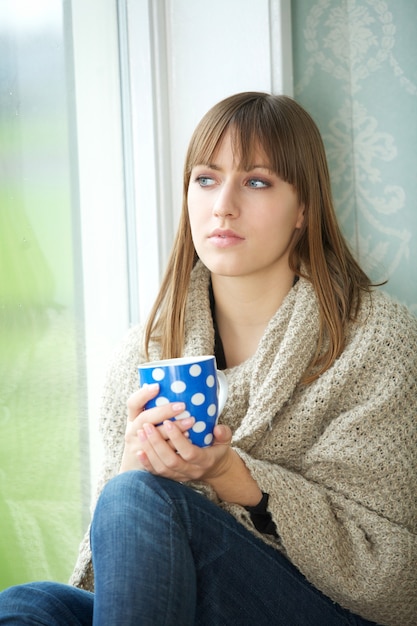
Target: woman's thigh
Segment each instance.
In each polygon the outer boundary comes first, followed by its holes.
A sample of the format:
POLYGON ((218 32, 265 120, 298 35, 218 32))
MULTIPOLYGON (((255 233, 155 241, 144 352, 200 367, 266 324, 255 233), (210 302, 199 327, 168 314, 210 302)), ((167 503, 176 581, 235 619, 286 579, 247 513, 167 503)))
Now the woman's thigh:
MULTIPOLYGON (((336 604, 310 584, 305 578, 281 553, 248 530, 231 515, 192 489, 176 482, 142 472, 136 472, 116 477, 113 487, 130 485, 138 490, 137 503, 138 518, 136 522, 140 528, 141 507, 148 501, 144 515, 152 515, 154 537, 147 540, 154 545, 161 545, 171 530, 176 535, 167 541, 168 546, 174 546, 178 540, 187 541, 187 550, 191 550, 196 593, 195 624, 209 626, 230 624, 266 626, 276 625, 291 626, 311 626, 315 624, 326 624, 326 626, 365 625, 370 623, 353 615, 336 604), (171 515, 176 524, 166 523, 166 527, 161 527, 159 523, 163 519, 168 520, 171 515)), ((178 563, 176 579, 178 584, 188 579, 186 574, 178 563)), ((182 547, 179 553, 186 553, 182 547)))
POLYGON ((277 550, 252 533, 232 516, 189 488, 171 482, 158 479, 158 489, 163 485, 177 504, 177 510, 182 510, 178 503, 184 495, 188 501, 187 511, 183 513, 185 525, 189 528, 190 545, 195 558, 196 575, 197 579, 196 624, 210 626, 229 624, 252 625, 312 626, 319 623, 328 626, 359 625, 364 626, 370 623, 344 609, 325 596, 308 582, 304 576, 277 550))
POLYGON ((59 626, 91 626, 93 619, 93 594, 89 592, 64 584, 49 582, 37 582, 14 586, 0 593, 0 626, 7 626, 28 625, 59 626))

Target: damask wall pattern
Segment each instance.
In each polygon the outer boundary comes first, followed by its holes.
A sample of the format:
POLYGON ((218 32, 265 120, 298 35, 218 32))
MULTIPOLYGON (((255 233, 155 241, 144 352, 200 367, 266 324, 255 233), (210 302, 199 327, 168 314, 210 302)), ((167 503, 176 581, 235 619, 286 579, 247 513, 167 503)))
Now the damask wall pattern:
POLYGON ((389 280, 383 288, 417 314, 417 0, 292 0, 294 64, 294 96, 314 117, 323 135, 330 167, 335 205, 343 231, 359 261, 374 281, 389 280))

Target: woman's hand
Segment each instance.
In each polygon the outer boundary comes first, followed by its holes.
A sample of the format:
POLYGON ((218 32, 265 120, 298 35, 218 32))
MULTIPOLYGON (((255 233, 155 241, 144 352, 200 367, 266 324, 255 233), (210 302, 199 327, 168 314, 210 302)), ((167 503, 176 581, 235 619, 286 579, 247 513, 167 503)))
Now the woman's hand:
POLYGON ((249 506, 257 504, 261 498, 262 493, 243 461, 230 445, 232 436, 230 428, 224 425, 215 425, 213 445, 201 448, 191 443, 185 432, 194 422, 193 418, 175 421, 169 419, 185 410, 183 405, 169 404, 144 411, 143 406, 147 401, 156 395, 157 389, 152 392, 149 387, 141 390, 132 395, 128 402, 128 420, 125 449, 121 470, 134 469, 145 469, 151 473, 182 482, 197 480, 210 484, 221 499, 249 506))
POLYGON ((230 428, 223 426, 216 426, 214 430, 214 437, 213 444, 209 447, 201 448, 193 444, 181 430, 181 423, 167 420, 162 424, 168 437, 167 441, 163 435, 153 424, 145 423, 138 435, 142 445, 142 450, 139 455, 142 464, 149 472, 179 481, 206 480, 211 476, 217 476, 226 470, 228 456, 232 451, 230 447, 231 435, 230 428))
POLYGON ((135 469, 145 469, 152 473, 167 477, 178 481, 199 480, 218 473, 226 461, 226 457, 230 450, 231 432, 229 428, 222 426, 215 426, 213 446, 206 448, 201 448, 191 443, 186 432, 196 421, 192 417, 172 421, 171 418, 180 416, 185 409, 184 403, 171 403, 145 410, 144 405, 157 394, 160 387, 156 384, 143 387, 129 397, 128 404, 128 417, 125 435, 125 447, 120 472, 135 469))
MULTIPOLYGON (((171 403, 158 407, 145 410, 145 404, 150 400, 156 396, 159 390, 159 385, 157 384, 142 387, 130 397, 127 404, 128 412, 128 417, 125 434, 125 444, 120 473, 134 469, 147 469, 141 464, 140 454, 143 449, 141 440, 139 433, 143 432, 143 428, 144 424, 152 424, 160 434, 163 440, 167 440, 170 446, 169 438, 163 423, 171 418, 180 416, 185 409, 184 403, 171 403)), ((178 427, 181 432, 186 432, 194 423, 194 418, 188 417, 183 419, 178 419, 178 427)))

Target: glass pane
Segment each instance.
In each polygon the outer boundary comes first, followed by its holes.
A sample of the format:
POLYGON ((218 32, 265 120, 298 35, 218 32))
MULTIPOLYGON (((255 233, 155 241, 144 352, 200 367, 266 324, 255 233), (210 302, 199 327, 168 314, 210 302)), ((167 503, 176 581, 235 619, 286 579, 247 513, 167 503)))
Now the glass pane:
POLYGON ((82 495, 88 495, 88 485, 83 490, 81 476, 88 478, 85 433, 86 404, 84 374, 81 286, 77 248, 79 243, 77 197, 71 192, 75 187, 70 165, 75 170, 71 149, 72 95, 67 86, 72 84, 65 42, 64 3, 57 0, 0 0, 0 391, 0 588, 35 579, 67 580, 73 566, 84 525, 82 495))

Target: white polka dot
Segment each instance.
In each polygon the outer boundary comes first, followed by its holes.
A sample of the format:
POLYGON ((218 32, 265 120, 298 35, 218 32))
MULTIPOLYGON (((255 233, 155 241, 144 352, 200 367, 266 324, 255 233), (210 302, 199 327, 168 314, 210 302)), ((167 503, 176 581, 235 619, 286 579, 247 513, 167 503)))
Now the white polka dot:
POLYGON ((213 387, 215 383, 215 379, 213 375, 209 375, 206 380, 206 383, 209 388, 213 387))
POLYGON ((204 444, 206 445, 210 445, 213 439, 213 434, 209 433, 204 438, 204 444))
POLYGON ((169 403, 169 399, 165 397, 161 396, 157 398, 156 398, 155 402, 156 406, 161 406, 165 405, 169 403))
POLYGON ((217 409, 216 404, 210 404, 207 410, 207 414, 212 417, 216 415, 217 409))
POLYGON ((176 416, 177 421, 178 420, 187 418, 191 415, 189 411, 183 411, 183 412, 176 416))
POLYGON ((189 372, 191 376, 196 377, 200 375, 202 370, 200 366, 197 364, 195 364, 190 367, 189 372))
POLYGON ((180 393, 186 390, 186 385, 183 381, 177 380, 178 381, 174 381, 171 385, 171 390, 175 393, 180 393))
POLYGON ((206 426, 205 422, 201 421, 197 421, 193 426, 192 429, 195 433, 199 433, 203 432, 206 428, 206 426))
POLYGON ((200 393, 195 393, 191 398, 191 403, 198 406, 201 405, 205 402, 205 398, 204 394, 200 393))
POLYGON ((161 381, 165 377, 165 373, 163 369, 161 368, 155 368, 152 372, 152 378, 156 381, 161 381))

